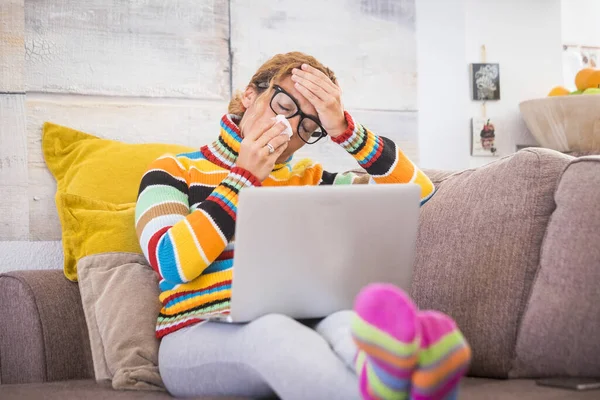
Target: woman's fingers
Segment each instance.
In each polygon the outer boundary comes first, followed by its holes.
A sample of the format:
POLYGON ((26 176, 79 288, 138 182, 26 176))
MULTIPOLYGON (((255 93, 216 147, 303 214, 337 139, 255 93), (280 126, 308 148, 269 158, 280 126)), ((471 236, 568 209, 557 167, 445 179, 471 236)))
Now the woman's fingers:
POLYGON ((261 150, 261 154, 266 157, 270 157, 274 156, 276 160, 280 156, 287 147, 289 142, 287 135, 280 135, 273 138, 268 142, 274 150, 272 154, 269 146, 265 145, 261 150))
POLYGON ((303 86, 309 90, 322 101, 326 101, 328 98, 334 96, 325 90, 320 86, 312 81, 304 78, 299 75, 292 75, 292 80, 297 83, 303 86))
POLYGON ((324 79, 308 72, 303 71, 298 69, 293 69, 291 79, 296 82, 309 82, 315 85, 320 87, 325 92, 331 94, 335 94, 336 88, 333 84, 328 78, 324 79))
MULTIPOLYGON (((271 120, 272 126, 268 129, 264 131, 262 135, 257 138, 255 142, 256 146, 260 148, 265 146, 274 138, 281 134, 285 130, 286 126, 283 122, 278 122, 274 124, 271 120)), ((286 140, 290 138, 286 134, 281 136, 285 136, 286 140)))
POLYGON ((255 120, 250 122, 248 125, 247 131, 244 135, 244 140, 248 140, 248 141, 253 143, 260 139, 262 136, 274 126, 274 121, 269 118, 265 119, 266 118, 255 117, 255 120))
POLYGON ((321 71, 307 64, 303 64, 301 70, 297 69, 293 69, 291 78, 295 83, 295 87, 314 105, 318 112, 327 108, 331 107, 335 104, 341 104, 341 89, 337 83, 332 81, 328 76, 321 71))
POLYGON ((253 112, 246 121, 240 128, 244 139, 247 139, 251 141, 255 141, 264 132, 272 125, 272 121, 268 120, 266 121, 259 119, 264 113, 266 105, 265 100, 260 98, 256 100, 255 107, 253 112))
POLYGON ((283 146, 287 147, 287 145, 289 142, 289 137, 286 135, 279 135, 271 140, 269 143, 277 150, 281 147, 283 146))
POLYGON ((292 70, 293 74, 296 74, 317 84, 323 88, 323 89, 332 94, 335 94, 339 87, 325 74, 321 71, 307 64, 303 64, 300 70, 296 69, 292 70))
POLYGON ((318 113, 324 104, 323 100, 322 100, 310 90, 306 87, 299 83, 295 83, 295 87, 317 110, 318 113))
MULTIPOLYGON (((254 112, 250 115, 248 115, 248 118, 244 120, 244 123, 240 125, 241 132, 244 139, 249 141, 254 142, 260 133, 264 131, 263 129, 264 122, 261 122, 258 117, 256 112, 254 112)), ((268 127, 264 127, 265 129, 268 127)))
POLYGON ((289 144, 289 140, 286 140, 284 143, 279 146, 271 156, 272 157, 274 162, 281 156, 288 146, 289 144))

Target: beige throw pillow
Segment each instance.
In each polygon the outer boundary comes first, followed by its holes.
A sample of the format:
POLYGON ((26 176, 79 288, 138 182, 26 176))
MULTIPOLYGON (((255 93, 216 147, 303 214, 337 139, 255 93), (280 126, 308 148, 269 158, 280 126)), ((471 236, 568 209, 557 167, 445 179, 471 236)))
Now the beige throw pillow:
POLYGON ((132 390, 165 390, 158 369, 158 352, 159 342, 155 335, 155 323, 161 307, 159 299, 158 277, 140 254, 114 252, 88 256, 81 259, 77 266, 79 284, 85 316, 89 333, 96 380, 112 380, 113 388, 132 390))

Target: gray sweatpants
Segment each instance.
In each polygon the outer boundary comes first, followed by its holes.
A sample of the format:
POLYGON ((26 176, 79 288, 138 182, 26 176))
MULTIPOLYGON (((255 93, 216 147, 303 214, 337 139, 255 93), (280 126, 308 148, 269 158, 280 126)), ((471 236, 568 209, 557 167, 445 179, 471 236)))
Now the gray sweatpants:
POLYGON ((256 398, 279 396, 282 400, 305 399, 318 400, 359 399, 358 382, 352 366, 356 350, 350 334, 351 311, 341 311, 317 322, 299 322, 281 315, 268 315, 247 324, 231 324, 215 322, 207 322, 188 327, 165 336, 161 341, 159 353, 159 369, 166 387, 171 394, 178 397, 207 396, 242 396, 256 398))

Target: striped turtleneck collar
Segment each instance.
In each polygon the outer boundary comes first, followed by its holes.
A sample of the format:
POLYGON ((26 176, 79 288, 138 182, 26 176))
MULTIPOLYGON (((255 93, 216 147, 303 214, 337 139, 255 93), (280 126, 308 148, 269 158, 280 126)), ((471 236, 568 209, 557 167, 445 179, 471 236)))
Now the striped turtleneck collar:
MULTIPOLYGON (((239 152, 242 139, 242 135, 239 126, 241 117, 231 114, 225 114, 220 121, 220 133, 218 138, 212 143, 201 148, 200 150, 205 157, 213 163, 219 166, 230 170, 236 163, 239 152)), ((274 170, 280 169, 286 165, 291 160, 291 156, 284 164, 276 164, 274 170)))

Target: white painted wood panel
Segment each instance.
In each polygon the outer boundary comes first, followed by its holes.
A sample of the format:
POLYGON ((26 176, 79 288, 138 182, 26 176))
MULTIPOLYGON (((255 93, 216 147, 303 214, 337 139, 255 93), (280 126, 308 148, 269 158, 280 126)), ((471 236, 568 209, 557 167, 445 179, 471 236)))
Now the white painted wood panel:
POLYGON ((37 0, 26 2, 25 18, 26 28, 26 86, 28 91, 158 97, 183 97, 225 100, 229 95, 229 65, 228 30, 228 0, 37 0))
MULTIPOLYGON (((380 111, 350 110, 351 115, 359 122, 378 135, 384 136, 394 141, 413 162, 418 163, 417 112, 396 112, 380 111)), ((297 152, 294 158, 298 160, 307 157, 322 164, 325 170, 332 172, 341 172, 359 168, 357 162, 340 146, 327 138, 313 145, 306 145, 297 152)))
POLYGON ((25 111, 25 95, 0 95, 0 185, 5 184, 26 186, 27 182, 27 151, 25 127, 26 116, 25 111))
POLYGON ((25 95, 0 95, 0 240, 20 240, 27 239, 29 228, 27 198, 27 152, 25 128, 25 95))
POLYGON ((259 66, 275 54, 293 51, 302 51, 312 55, 335 71, 344 93, 345 106, 349 108, 392 110, 416 110, 416 38, 414 22, 414 0, 363 0, 359 1, 333 0, 276 1, 268 0, 231 0, 231 39, 233 71, 233 89, 243 89, 259 66))
POLYGON ((0 3, 0 92, 24 92, 23 70, 25 50, 24 49, 24 0, 2 0, 0 3))
POLYGON ((171 143, 199 147, 214 140, 218 136, 220 119, 227 109, 227 104, 223 102, 201 101, 183 101, 175 104, 145 103, 116 103, 96 98, 64 96, 52 96, 53 101, 44 100, 50 96, 40 96, 36 99, 29 95, 27 103, 28 118, 27 123, 29 154, 30 236, 31 240, 59 240, 61 236, 54 200, 56 185, 44 162, 41 149, 41 130, 44 122, 49 121, 101 137, 131 143, 171 143))
POLYGON ((27 240, 29 235, 28 198, 27 186, 7 185, 0 185, 0 241, 27 240))
POLYGON ((44 242, 14 241, 8 242, 0 242, 0 273, 19 270, 63 269, 63 260, 62 243, 58 241, 44 242))

